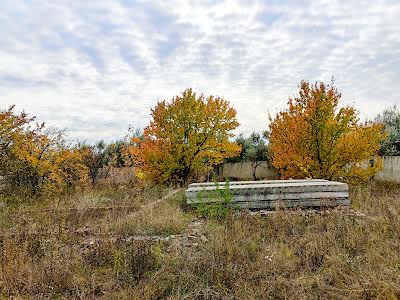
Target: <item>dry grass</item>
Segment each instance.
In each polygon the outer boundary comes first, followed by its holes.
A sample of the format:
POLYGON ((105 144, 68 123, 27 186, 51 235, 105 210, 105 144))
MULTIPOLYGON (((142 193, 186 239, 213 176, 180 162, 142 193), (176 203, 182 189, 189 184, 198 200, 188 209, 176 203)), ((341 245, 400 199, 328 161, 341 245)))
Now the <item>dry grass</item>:
MULTIPOLYGON (((132 235, 137 234, 146 235, 171 235, 181 233, 186 227, 190 220, 190 216, 186 215, 181 209, 180 204, 176 198, 176 196, 168 201, 165 201, 155 206, 149 206, 137 212, 128 215, 124 218, 117 221, 114 226, 113 230, 122 235, 132 235)), ((183 197, 181 193, 178 197, 183 197)))
MULTIPOLYGON (((72 194, 65 195, 55 199, 37 199, 34 201, 27 201, 20 205, 16 205, 14 200, 0 210, 0 233, 5 231, 14 233, 35 232, 51 232, 65 230, 74 231, 88 228, 99 231, 107 232, 112 225, 118 220, 125 217, 130 212, 139 210, 143 206, 158 200, 168 194, 169 190, 160 186, 157 186, 141 191, 135 188, 130 188, 126 187, 113 189, 109 187, 104 187, 82 191, 72 194)), ((23 202, 19 199, 16 203, 23 202)))
MULTIPOLYGON (((0 241, 0 297, 57 298, 150 299, 400 299, 400 185, 370 183, 369 185, 351 188, 353 206, 367 214, 364 218, 348 216, 338 213, 313 215, 280 211, 266 217, 232 213, 223 221, 205 220, 203 231, 209 240, 196 247, 180 247, 171 251, 170 241, 129 241, 121 237, 133 234, 153 234, 162 235, 182 233, 190 220, 196 217, 193 212, 180 210, 181 194, 155 207, 138 212, 108 213, 98 216, 83 217, 77 224, 100 229, 102 233, 111 233, 115 238, 94 239, 91 235, 70 234, 62 230, 51 236, 44 235, 3 237, 0 241)), ((27 229, 33 224, 45 224, 35 219, 43 216, 39 214, 23 224, 17 220, 13 223, 6 208, 1 216, 3 224, 8 222, 9 231, 17 222, 20 230, 27 229)), ((149 191, 140 196, 139 204, 150 203, 166 193, 162 191, 149 191)), ((47 224, 53 226, 58 222, 65 222, 63 226, 73 226, 74 222, 59 218, 47 224)), ((107 195, 112 199, 114 194, 110 191, 107 195)), ((97 205, 89 199, 89 205, 97 205)))

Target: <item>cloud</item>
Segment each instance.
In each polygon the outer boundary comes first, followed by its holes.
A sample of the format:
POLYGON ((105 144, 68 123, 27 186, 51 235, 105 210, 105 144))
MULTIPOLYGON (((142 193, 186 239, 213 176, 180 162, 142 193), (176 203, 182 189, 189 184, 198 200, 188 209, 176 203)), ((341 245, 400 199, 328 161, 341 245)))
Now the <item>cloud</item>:
POLYGON ((192 1, 182 0, 160 1, 60 1, 52 2, 15 0, 0 3, 0 107, 16 104, 19 110, 24 109, 50 125, 68 129, 70 137, 94 141, 98 139, 114 140, 125 135, 129 126, 144 127, 149 120, 150 109, 158 100, 169 99, 190 87, 199 92, 221 96, 230 101, 237 110, 241 126, 238 131, 246 132, 266 130, 268 115, 285 107, 288 98, 296 93, 298 85, 302 79, 330 81, 333 75, 343 96, 343 104, 354 104, 365 118, 371 118, 387 106, 400 103, 398 96, 400 92, 400 2, 385 0, 371 2, 353 1, 260 1, 192 1))

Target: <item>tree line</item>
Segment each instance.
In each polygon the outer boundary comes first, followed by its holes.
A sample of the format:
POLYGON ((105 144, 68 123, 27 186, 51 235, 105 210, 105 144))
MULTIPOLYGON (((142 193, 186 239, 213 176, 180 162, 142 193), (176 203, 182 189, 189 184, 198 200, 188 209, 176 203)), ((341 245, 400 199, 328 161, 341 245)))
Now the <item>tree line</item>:
POLYGON ((200 95, 189 89, 167 101, 159 101, 151 111, 151 122, 141 131, 132 131, 127 138, 108 145, 102 141, 92 145, 81 142, 75 143, 67 142, 63 131, 47 128, 44 123, 39 123, 25 112, 18 114, 13 106, 0 111, 0 185, 5 193, 23 193, 31 195, 46 193, 60 193, 89 183, 95 184, 101 170, 105 171, 109 167, 134 167, 137 178, 153 182, 186 185, 200 175, 209 172, 216 165, 222 162, 250 161, 253 165, 254 172, 261 161, 267 161, 275 168, 282 178, 321 178, 351 182, 367 180, 381 169, 381 155, 400 155, 400 111, 395 106, 385 110, 372 121, 360 122, 358 110, 351 106, 340 106, 341 94, 333 83, 327 84, 320 82, 312 83, 302 80, 297 96, 289 99, 287 108, 274 116, 269 116, 269 127, 262 133, 254 133, 247 137, 242 134, 235 137, 234 132, 239 125, 236 111, 227 100, 219 97, 200 95))

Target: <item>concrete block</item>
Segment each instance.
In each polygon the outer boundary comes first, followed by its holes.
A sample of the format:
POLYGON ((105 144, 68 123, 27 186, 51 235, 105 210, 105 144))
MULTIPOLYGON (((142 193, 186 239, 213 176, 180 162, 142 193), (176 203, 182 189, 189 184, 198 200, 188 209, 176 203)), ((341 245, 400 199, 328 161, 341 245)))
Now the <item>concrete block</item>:
MULTIPOLYGON (((263 208, 290 207, 299 206, 306 207, 327 206, 350 205, 348 187, 345 183, 322 180, 284 180, 252 181, 233 182, 229 183, 229 192, 232 196, 231 205, 235 207, 254 209, 263 208)), ((187 204, 204 203, 215 203, 221 201, 221 198, 216 191, 225 189, 225 182, 215 184, 213 183, 199 183, 191 184, 186 191, 187 204)))

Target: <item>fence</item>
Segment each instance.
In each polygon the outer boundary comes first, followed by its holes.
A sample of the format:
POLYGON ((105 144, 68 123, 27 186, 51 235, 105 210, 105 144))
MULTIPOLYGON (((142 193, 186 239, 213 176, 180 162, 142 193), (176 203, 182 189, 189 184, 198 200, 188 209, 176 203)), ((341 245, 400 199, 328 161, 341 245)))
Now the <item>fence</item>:
MULTIPOLYGON (((275 170, 264 161, 255 163, 246 161, 248 162, 226 163, 216 166, 214 171, 215 171, 218 179, 221 180, 228 178, 240 180, 244 180, 277 179, 278 175, 275 170)), ((381 181, 391 181, 400 183, 400 156, 388 156, 383 158, 383 169, 374 178, 381 181)), ((127 167, 125 168, 113 168, 101 170, 99 173, 99 179, 105 179, 110 180, 115 183, 125 182, 134 178, 134 173, 132 168, 127 167)), ((0 175, 0 192, 2 187, 2 178, 0 175)))
MULTIPOLYGON (((275 179, 278 175, 272 167, 268 166, 267 162, 258 162, 258 166, 254 163, 246 161, 248 162, 229 163, 225 163, 218 166, 215 169, 217 176, 220 180, 224 178, 230 178, 234 179, 243 180, 275 179)), ((383 158, 383 169, 374 178, 381 181, 387 181, 400 182, 400 156, 389 156, 383 158)))
POLYGON ((388 156, 383 158, 383 168, 375 177, 375 179, 383 181, 391 181, 400 183, 400 156, 388 156))
POLYGON ((219 179, 228 178, 240 180, 248 180, 271 179, 276 179, 277 175, 276 171, 271 167, 270 167, 266 161, 256 162, 245 161, 247 162, 227 163, 218 165, 215 169, 216 174, 219 179))

